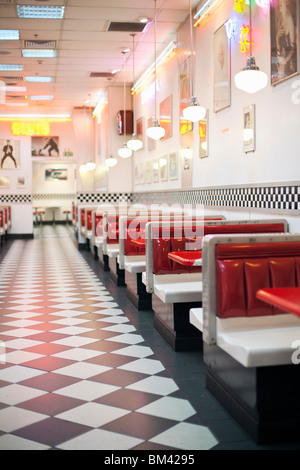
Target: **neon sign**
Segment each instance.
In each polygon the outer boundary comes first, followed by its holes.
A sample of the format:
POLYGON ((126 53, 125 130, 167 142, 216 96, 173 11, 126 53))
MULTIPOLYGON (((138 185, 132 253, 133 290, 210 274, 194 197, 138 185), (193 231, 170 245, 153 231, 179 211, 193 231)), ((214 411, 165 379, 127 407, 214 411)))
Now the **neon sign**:
POLYGON ((248 38, 248 36, 250 29, 249 25, 245 25, 245 23, 241 28, 240 39, 239 44, 240 42, 241 52, 244 53, 248 53, 250 48, 250 41, 248 38))
POLYGON ((242 13, 242 12, 245 8, 246 4, 246 0, 234 0, 234 10, 238 12, 238 13, 242 13))
POLYGON ((12 123, 12 129, 13 135, 18 136, 22 135, 23 136, 46 136, 50 135, 50 124, 47 122, 38 122, 34 123, 26 122, 21 122, 17 121, 12 123))

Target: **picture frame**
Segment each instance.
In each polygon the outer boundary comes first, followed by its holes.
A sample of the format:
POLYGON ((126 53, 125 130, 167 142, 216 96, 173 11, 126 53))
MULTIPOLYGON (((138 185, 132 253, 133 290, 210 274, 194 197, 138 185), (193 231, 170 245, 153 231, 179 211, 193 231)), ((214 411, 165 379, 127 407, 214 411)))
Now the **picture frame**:
POLYGON ((16 140, 6 139, 0 139, 0 170, 12 170, 20 168, 20 141, 16 140))
POLYGON ((0 177, 0 189, 9 189, 10 187, 10 177, 2 175, 0 177))
POLYGON ((178 180, 178 152, 173 152, 169 154, 169 179, 170 181, 174 180, 178 180))
POLYGON ((152 161, 150 160, 145 162, 145 180, 146 184, 148 184, 152 183, 152 161))
POLYGON ((140 150, 144 148, 144 117, 141 117, 136 120, 136 135, 137 139, 142 141, 143 143, 143 145, 140 150))
POLYGON ((203 119, 199 121, 199 155, 200 159, 208 157, 208 145, 209 147, 208 133, 209 129, 208 124, 208 114, 209 112, 207 108, 206 112, 206 116, 203 119))
POLYGON ((231 106, 231 41, 227 36, 225 23, 215 31, 213 39, 213 71, 214 69, 213 78, 213 109, 216 113, 231 106))
POLYGON ((168 155, 163 155, 165 156, 160 157, 159 162, 159 166, 160 180, 161 182, 165 182, 168 181, 168 155))
POLYGON ((256 151, 255 150, 256 141, 255 130, 255 105, 253 104, 243 109, 243 149, 245 153, 252 152, 256 151))
POLYGON ((45 180, 48 181, 54 182, 63 181, 67 181, 68 177, 68 170, 64 168, 63 169, 59 168, 49 168, 45 170, 45 180))
POLYGON ((24 176, 18 176, 17 181, 17 188, 20 189, 24 189, 26 186, 26 181, 24 176))
POLYGON ((159 159, 157 158, 153 160, 152 165, 152 179, 153 183, 158 183, 159 181, 159 159))
POLYGON ((184 134, 193 130, 193 123, 185 118, 184 118, 183 114, 183 110, 189 105, 191 98, 191 57, 189 57, 179 65, 179 103, 180 109, 180 134, 184 134))
POLYGON ((48 136, 46 137, 32 137, 31 142, 31 149, 32 157, 45 157, 50 158, 55 157, 59 157, 60 153, 59 148, 59 137, 55 136, 48 136))
POLYGON ((299 34, 299 0, 274 0, 270 4, 270 31, 271 53, 271 85, 274 86, 296 75, 299 71, 299 48, 298 44, 299 34))
POLYGON ((168 97, 163 100, 160 104, 160 123, 161 127, 165 129, 165 134, 163 138, 160 140, 164 140, 171 137, 172 135, 172 95, 169 95, 168 97))

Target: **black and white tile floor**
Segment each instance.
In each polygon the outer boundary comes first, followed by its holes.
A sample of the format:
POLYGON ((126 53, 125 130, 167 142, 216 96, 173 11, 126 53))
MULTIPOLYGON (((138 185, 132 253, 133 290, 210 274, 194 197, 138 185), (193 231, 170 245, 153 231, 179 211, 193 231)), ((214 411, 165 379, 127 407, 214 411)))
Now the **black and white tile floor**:
POLYGON ((92 255, 80 253, 64 227, 43 228, 43 234, 30 241, 15 241, 1 262, 0 271, 0 450, 41 450, 45 449, 78 450, 199 450, 235 448, 258 448, 226 414, 205 389, 200 364, 198 374, 192 374, 195 369, 194 356, 188 354, 177 355, 157 337, 148 323, 126 304, 124 290, 116 288, 115 295, 110 292, 88 259, 92 255))

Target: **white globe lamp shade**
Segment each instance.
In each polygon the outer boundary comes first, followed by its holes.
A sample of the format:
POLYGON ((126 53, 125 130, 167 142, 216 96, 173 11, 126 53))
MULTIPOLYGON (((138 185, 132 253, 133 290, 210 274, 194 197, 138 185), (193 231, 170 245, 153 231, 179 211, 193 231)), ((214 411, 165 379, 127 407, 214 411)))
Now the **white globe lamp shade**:
POLYGON ((96 166, 96 164, 92 162, 89 162, 85 164, 86 170, 87 171, 91 171, 95 170, 96 166))
POLYGON ((236 87, 241 90, 248 93, 255 93, 266 87, 268 80, 267 74, 259 70, 260 69, 256 66, 254 57, 248 57, 247 65, 243 70, 236 74, 234 79, 236 87))
POLYGON ((117 165, 117 159, 111 155, 107 159, 106 157, 105 164, 107 167, 111 168, 117 165))
POLYGON ((147 129, 147 136, 152 139, 154 140, 158 140, 165 136, 165 129, 161 127, 157 119, 154 119, 151 127, 147 129))
POLYGON ((118 155, 122 158, 126 159, 132 156, 132 150, 128 148, 126 143, 125 143, 122 148, 121 147, 118 151, 118 155))
POLYGON ((133 151, 136 151, 141 149, 143 145, 143 142, 137 138, 135 134, 133 134, 131 140, 130 139, 127 143, 127 147, 133 151))
POLYGON ((196 97, 192 97, 190 105, 183 110, 183 114, 184 118, 193 122, 197 122, 205 118, 206 114, 206 109, 198 104, 196 97))

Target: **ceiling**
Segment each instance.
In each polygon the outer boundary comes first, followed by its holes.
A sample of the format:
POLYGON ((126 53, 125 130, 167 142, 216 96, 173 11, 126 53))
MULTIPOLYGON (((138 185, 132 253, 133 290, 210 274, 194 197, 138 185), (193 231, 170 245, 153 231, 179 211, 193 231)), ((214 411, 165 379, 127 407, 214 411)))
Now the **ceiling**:
POLYGON ((156 38, 157 52, 166 42, 171 40, 181 23, 185 21, 189 13, 189 0, 156 0, 156 8, 153 0, 0 0, 0 30, 20 30, 20 40, 0 40, 0 64, 23 64, 23 71, 0 71, 0 80, 4 80, 6 86, 13 85, 26 86, 26 92, 6 91, 5 104, 0 104, 0 111, 7 113, 28 113, 49 110, 56 113, 71 113, 73 108, 87 105, 96 106, 102 89, 108 86, 116 86, 133 80, 133 40, 135 46, 134 59, 135 78, 139 76, 154 59, 154 27, 156 23, 156 38), (17 5, 54 6, 65 6, 64 19, 31 19, 18 17, 17 5), (24 58, 21 53, 26 41, 54 41, 58 53, 56 58, 24 58), (53 83, 28 83, 23 81, 25 76, 49 76, 54 78, 53 83), (147 16, 150 20, 143 30, 136 33, 133 39, 133 28, 138 25, 140 16, 147 16), (136 23, 127 31, 109 31, 113 22, 121 22, 121 30, 130 23, 136 23), (26 97, 47 95, 54 96, 50 101, 26 99, 26 97), (109 74, 108 78, 92 78, 91 73, 100 73, 109 74), (122 53, 125 48, 131 49, 127 54, 122 53), (21 108, 20 103, 30 104, 21 108), (156 21, 152 20, 156 11, 156 21), (114 70, 120 71, 112 76, 114 70))

